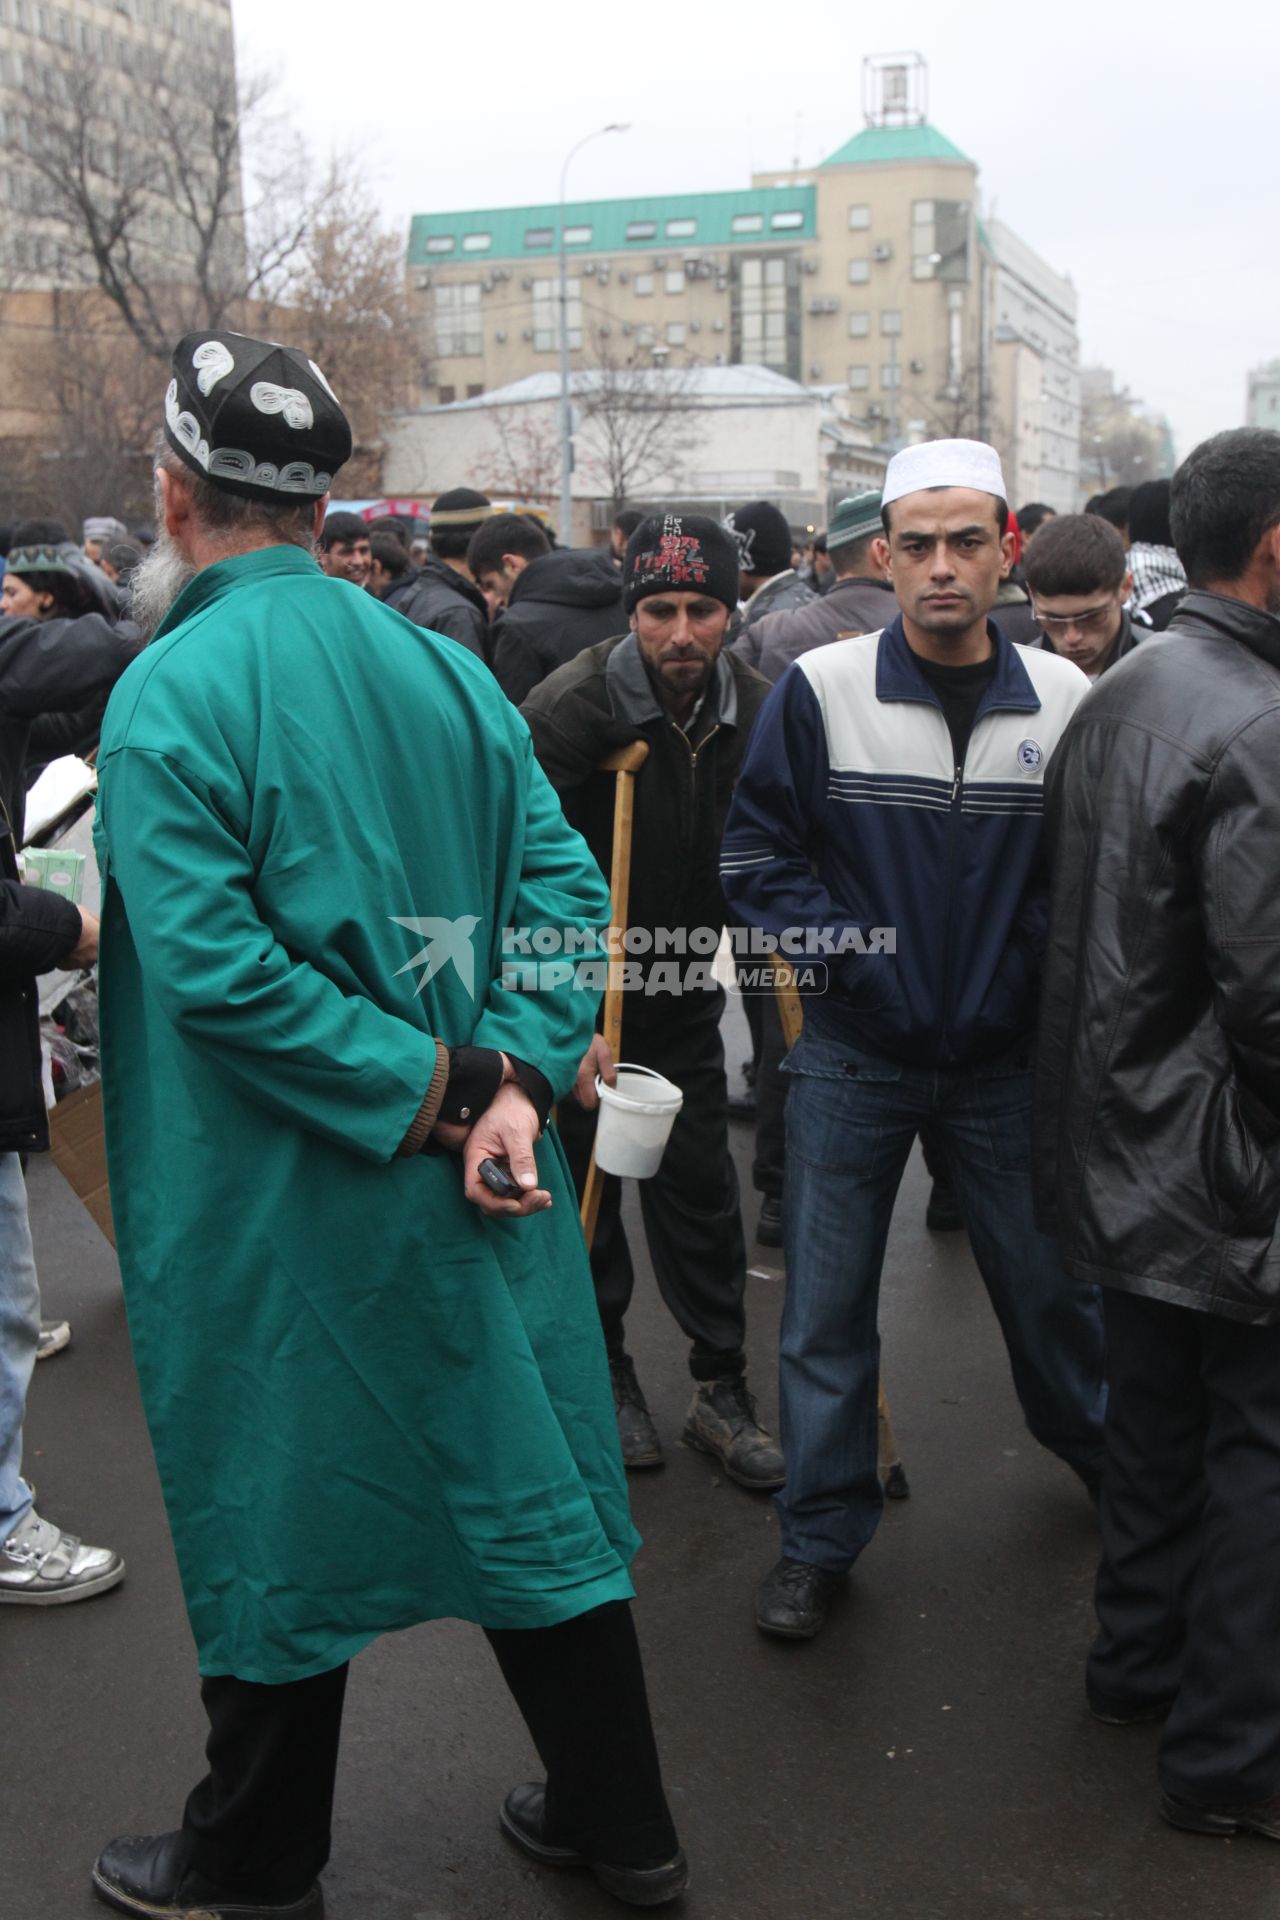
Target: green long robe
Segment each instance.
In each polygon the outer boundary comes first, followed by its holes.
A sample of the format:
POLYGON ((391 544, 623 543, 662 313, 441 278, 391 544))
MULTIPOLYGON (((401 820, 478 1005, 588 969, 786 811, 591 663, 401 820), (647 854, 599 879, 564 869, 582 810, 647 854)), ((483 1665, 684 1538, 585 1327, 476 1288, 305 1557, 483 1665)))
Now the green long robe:
POLYGON ((202 1672, 275 1684, 329 1669, 385 1630, 448 1615, 499 1628, 548 1625, 632 1593, 627 1568, 635 1548, 592 1287, 562 1151, 550 1128, 537 1152, 553 1208, 524 1220, 489 1221, 464 1199, 457 1156, 395 1157, 432 1078, 434 1040, 500 1047, 533 1063, 563 1095, 591 1036, 597 996, 579 988, 503 991, 498 953, 503 926, 597 927, 608 917, 605 884, 532 757, 527 729, 481 664, 283 546, 211 566, 183 592, 156 640, 118 682, 102 731, 97 841, 104 886, 101 991, 108 1162, 131 1335, 202 1672), (417 992, 422 969, 402 971, 424 942, 398 918, 473 919, 474 987, 450 959, 417 992))

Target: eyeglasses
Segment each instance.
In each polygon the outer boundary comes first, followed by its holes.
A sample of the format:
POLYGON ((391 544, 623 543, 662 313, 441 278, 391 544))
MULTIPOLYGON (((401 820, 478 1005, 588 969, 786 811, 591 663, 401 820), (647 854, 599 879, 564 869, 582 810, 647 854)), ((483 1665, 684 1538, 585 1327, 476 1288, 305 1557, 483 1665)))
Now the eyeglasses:
POLYGON ((1115 599, 1099 606, 1064 615, 1050 615, 1032 602, 1033 614, 1041 628, 1051 634, 1061 634, 1073 629, 1086 634, 1098 633, 1115 613, 1115 599))

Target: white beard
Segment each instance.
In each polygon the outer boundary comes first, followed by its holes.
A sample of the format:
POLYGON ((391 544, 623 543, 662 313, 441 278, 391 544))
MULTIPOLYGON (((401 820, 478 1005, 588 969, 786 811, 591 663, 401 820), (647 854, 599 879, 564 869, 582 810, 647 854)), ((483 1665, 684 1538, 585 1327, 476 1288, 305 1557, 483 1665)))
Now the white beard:
POLYGON ((146 643, 151 640, 178 596, 199 570, 183 558, 168 533, 162 529, 150 550, 134 572, 131 579, 132 615, 146 643))

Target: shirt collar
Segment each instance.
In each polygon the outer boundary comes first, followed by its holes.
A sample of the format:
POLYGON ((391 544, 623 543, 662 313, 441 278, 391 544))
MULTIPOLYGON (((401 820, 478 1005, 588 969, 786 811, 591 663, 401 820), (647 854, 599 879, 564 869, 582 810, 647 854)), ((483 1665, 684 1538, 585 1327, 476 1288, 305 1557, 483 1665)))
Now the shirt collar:
MULTIPOLYGON (((616 717, 634 726, 669 717, 660 702, 644 664, 635 632, 624 637, 608 657, 605 673, 606 688, 611 708, 616 717)), ((710 680, 684 729, 688 733, 700 715, 705 717, 708 729, 716 725, 727 727, 737 725, 737 687, 726 652, 722 649, 710 680)))
POLYGON ((172 631, 205 607, 212 604, 239 586, 270 578, 317 574, 319 570, 311 554, 292 544, 278 544, 229 557, 202 569, 179 594, 155 634, 156 641, 172 631))
MULTIPOLYGON (((901 614, 881 632, 877 650, 876 697, 883 701, 914 701, 937 705, 938 698, 924 676, 907 641, 901 614)), ((1042 705, 1017 649, 988 618, 987 631, 995 646, 995 672, 983 695, 978 711, 993 707, 1036 712, 1042 705)))

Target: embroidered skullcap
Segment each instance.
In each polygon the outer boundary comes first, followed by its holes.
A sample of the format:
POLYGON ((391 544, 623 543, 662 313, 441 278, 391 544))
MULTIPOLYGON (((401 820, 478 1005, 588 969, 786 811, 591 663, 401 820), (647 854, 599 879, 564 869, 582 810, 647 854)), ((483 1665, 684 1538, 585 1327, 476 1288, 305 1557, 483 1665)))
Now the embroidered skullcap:
POLYGON ((697 515, 657 514, 644 519, 628 540, 623 569, 623 604, 628 615, 644 598, 679 591, 700 593, 723 602, 731 612, 737 607, 739 594, 739 547, 733 536, 711 518, 697 515))
POLYGON ((998 452, 985 443, 964 438, 927 442, 905 448, 893 456, 886 471, 882 502, 886 506, 906 495, 929 489, 959 487, 987 493, 1007 502, 1007 494, 998 452))
POLYGON ((164 431, 169 444, 188 466, 222 490, 242 496, 276 502, 319 498, 329 491, 334 473, 351 457, 352 435, 346 416, 319 367, 299 350, 227 331, 190 333, 177 344, 172 359, 173 375, 165 398, 164 431))

